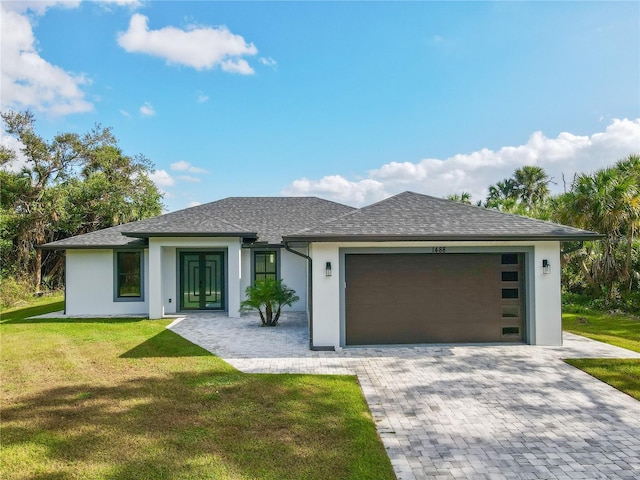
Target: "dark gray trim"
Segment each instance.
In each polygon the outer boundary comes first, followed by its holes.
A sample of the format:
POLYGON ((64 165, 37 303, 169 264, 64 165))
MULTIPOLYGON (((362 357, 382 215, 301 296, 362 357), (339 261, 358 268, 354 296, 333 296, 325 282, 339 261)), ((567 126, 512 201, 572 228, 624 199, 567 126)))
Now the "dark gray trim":
POLYGON ((246 249, 280 249, 284 248, 283 243, 256 242, 250 243, 243 243, 241 248, 246 249))
POLYGON ((308 255, 303 254, 290 248, 288 244, 284 243, 284 249, 293 254, 306 259, 308 264, 307 268, 308 286, 307 296, 309 328, 309 346, 310 350, 316 350, 331 347, 318 347, 314 346, 313 337, 313 278, 312 280, 313 272, 313 259, 308 255))
POLYGON ((109 244, 75 245, 64 246, 46 245, 36 247, 45 250, 93 250, 98 249, 102 250, 125 249, 130 249, 135 250, 148 248, 148 242, 144 242, 140 239, 136 239, 130 244, 123 244, 119 245, 109 244))
POLYGON ((186 248, 176 247, 175 253, 176 269, 176 311, 177 313, 185 311, 188 312, 207 311, 228 313, 229 272, 228 263, 229 261, 228 248, 224 247, 216 247, 210 248, 196 247, 186 248), (182 282, 181 253, 223 253, 224 287, 224 308, 219 310, 202 310, 192 309, 182 310, 182 294, 181 290, 182 282))
POLYGON ((276 279, 282 279, 281 274, 281 254, 279 248, 270 248, 266 246, 263 246, 255 248, 251 248, 250 257, 250 273, 251 285, 255 285, 255 254, 258 253, 271 252, 275 252, 276 258, 276 279))
POLYGON ((146 239, 154 237, 229 237, 239 237, 245 239, 253 239, 257 238, 257 232, 124 232, 123 230, 122 235, 134 238, 144 238, 146 239))
POLYGON ((145 277, 144 273, 145 267, 145 258, 144 249, 138 248, 112 248, 113 260, 113 302, 144 302, 145 296, 145 277), (140 297, 122 297, 118 296, 118 280, 119 276, 118 263, 118 253, 140 253, 140 297))
POLYGON ((310 350, 315 351, 335 351, 335 347, 333 346, 312 346, 311 345, 310 350))
POLYGON ((506 241, 585 241, 602 239, 604 235, 599 234, 585 235, 581 234, 571 235, 566 234, 552 235, 520 235, 516 234, 486 235, 476 235, 472 236, 464 235, 359 235, 312 235, 308 236, 301 234, 299 235, 291 235, 283 237, 285 243, 302 241, 307 242, 368 242, 417 241, 443 242, 452 241, 462 241, 466 242, 489 241, 499 242, 506 241))
POLYGON ((535 247, 527 247, 523 249, 524 258, 522 267, 523 273, 525 295, 523 308, 525 312, 524 334, 523 338, 525 343, 534 345, 536 336, 536 321, 532 321, 536 319, 535 302, 535 247))
POLYGON ((66 252, 64 252, 64 266, 65 270, 64 275, 65 279, 64 288, 64 307, 63 312, 66 316, 67 310, 67 295, 68 273, 68 258, 66 254, 66 252))

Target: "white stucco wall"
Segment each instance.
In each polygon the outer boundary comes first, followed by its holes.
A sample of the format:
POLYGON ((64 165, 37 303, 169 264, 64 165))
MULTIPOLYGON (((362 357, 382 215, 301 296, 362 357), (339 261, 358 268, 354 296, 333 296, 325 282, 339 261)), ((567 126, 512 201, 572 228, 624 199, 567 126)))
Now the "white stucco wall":
POLYGON ((513 247, 533 249, 533 253, 527 256, 526 275, 526 297, 528 317, 528 330, 527 339, 529 343, 539 345, 560 345, 562 341, 561 316, 560 263, 560 242, 386 242, 330 243, 311 243, 310 254, 313 260, 313 343, 315 347, 341 346, 344 339, 341 338, 341 327, 344 320, 343 302, 344 286, 344 272, 340 271, 342 254, 339 249, 366 248, 428 249, 432 247, 457 247, 467 249, 513 247), (543 274, 542 267, 542 259, 550 260, 551 273, 543 274), (325 273, 326 262, 332 262, 332 277, 327 277, 325 273))
POLYGON ((148 268, 149 262, 148 253, 145 249, 143 278, 144 288, 144 301, 114 301, 114 250, 66 250, 66 299, 65 307, 67 315, 131 315, 146 314, 148 310, 148 301, 149 281, 148 268))
POLYGON ((184 250, 204 251, 211 250, 224 250, 226 254, 226 307, 229 317, 239 317, 242 272, 241 265, 241 239, 233 237, 156 237, 149 239, 149 296, 148 301, 150 318, 161 318, 166 314, 175 313, 179 307, 178 290, 178 277, 177 252, 184 250))
MULTIPOLYGON (((196 251, 221 250, 226 251, 226 310, 231 317, 239 316, 240 301, 244 298, 245 289, 251 283, 251 249, 241 249, 240 238, 161 237, 149 239, 149 249, 145 250, 144 271, 144 301, 136 302, 130 301, 126 302, 114 301, 114 279, 113 250, 67 250, 67 310, 69 314, 84 315, 105 315, 148 314, 150 318, 160 318, 167 314, 174 314, 179 311, 180 305, 178 252, 192 250, 196 251)), ((307 310, 307 261, 281 248, 280 253, 280 274, 285 284, 295 290, 300 300, 287 310, 302 311, 307 310)))
POLYGON ((318 347, 340 346, 340 330, 341 312, 340 297, 341 293, 339 259, 339 251, 340 245, 335 243, 315 243, 310 245, 310 255, 313 261, 312 273, 313 291, 313 346, 318 347), (326 277, 326 262, 331 262, 332 268, 332 276, 326 277))
POLYGON ((535 311, 535 322, 532 343, 538 345, 562 345, 562 327, 561 280, 560 249, 560 242, 537 242, 535 246, 534 264, 532 269, 535 290, 533 307, 535 311), (543 259, 548 259, 550 266, 550 274, 543 273, 542 265, 543 259))
POLYGON ((245 248, 241 250, 241 273, 240 286, 241 300, 244 300, 246 288, 251 284, 252 268, 251 264, 252 260, 252 253, 251 249, 245 248))
POLYGON ((161 248, 162 276, 162 298, 165 314, 175 314, 178 310, 179 306, 178 277, 177 248, 172 246, 166 246, 161 248))
MULTIPOLYGON (((307 260, 301 257, 287 251, 283 248, 278 248, 279 261, 279 271, 280 277, 286 286, 295 290, 296 294, 300 297, 299 301, 294 303, 291 307, 283 307, 284 311, 307 311, 307 291, 308 287, 307 274, 307 260)), ((244 248, 241 253, 242 265, 241 269, 242 273, 241 282, 241 298, 244 299, 247 286, 251 285, 253 276, 253 250, 249 248, 244 248)), ((299 251, 306 255, 306 249, 299 251)))
MULTIPOLYGON (((281 248, 281 277, 285 285, 295 290, 296 294, 299 298, 298 302, 294 303, 291 307, 286 307, 285 310, 296 311, 307 311, 307 294, 308 286, 307 265, 308 261, 304 258, 289 252, 281 248)), ((300 252, 306 254, 306 250, 300 252)))

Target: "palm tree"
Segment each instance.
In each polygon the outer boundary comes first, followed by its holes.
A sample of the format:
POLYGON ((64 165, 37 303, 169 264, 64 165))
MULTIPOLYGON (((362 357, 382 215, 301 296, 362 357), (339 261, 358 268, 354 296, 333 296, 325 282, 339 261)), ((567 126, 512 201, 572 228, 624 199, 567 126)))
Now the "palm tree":
POLYGON ((559 220, 568 220, 576 226, 602 233, 605 237, 600 247, 593 247, 595 255, 592 268, 593 273, 592 286, 605 286, 610 299, 615 295, 615 283, 619 281, 632 280, 630 247, 632 243, 634 233, 638 231, 638 225, 640 221, 640 187, 636 170, 640 162, 632 159, 628 159, 613 167, 600 170, 590 175, 582 174, 577 177, 570 192, 564 195, 560 204, 559 220), (622 265, 616 252, 623 239, 628 235, 627 261, 622 265))
POLYGON ((629 155, 626 159, 620 160, 615 166, 621 176, 629 179, 629 190, 626 196, 626 201, 628 213, 627 237, 626 269, 629 275, 629 290, 632 290, 633 280, 632 264, 633 262, 633 250, 634 240, 638 232, 640 232, 640 155, 629 155))
POLYGON ((512 178, 507 178, 489 187, 489 194, 485 203, 485 207, 490 208, 495 208, 504 211, 509 211, 513 209, 517 201, 517 197, 516 184, 512 178))
POLYGON ((465 191, 461 192, 463 193, 457 194, 459 193, 451 194, 446 196, 446 199, 457 202, 470 205, 472 204, 472 198, 470 193, 465 191))
POLYGON ((515 190, 519 198, 524 204, 527 211, 531 210, 535 204, 544 202, 550 196, 550 191, 548 186, 551 180, 542 167, 528 165, 515 170, 512 178, 515 185, 515 190))
POLYGON ((241 302, 241 311, 258 311, 263 326, 276 326, 279 320, 283 306, 290 306, 299 299, 294 290, 289 288, 279 279, 266 278, 246 288, 246 299, 241 302))

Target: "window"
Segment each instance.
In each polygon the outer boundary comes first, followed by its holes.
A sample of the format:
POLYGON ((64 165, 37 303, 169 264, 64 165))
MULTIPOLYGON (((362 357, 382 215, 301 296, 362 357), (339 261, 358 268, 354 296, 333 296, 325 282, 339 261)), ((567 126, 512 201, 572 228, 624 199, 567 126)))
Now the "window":
POLYGON ((503 337, 510 336, 519 336, 520 334, 520 327, 516 326, 504 326, 506 327, 502 327, 502 335, 503 337))
POLYGON ((143 265, 143 251, 116 251, 115 256, 116 277, 115 280, 115 296, 116 300, 125 301, 135 301, 143 299, 142 277, 143 265))
POLYGON ((505 282, 517 282, 519 278, 518 273, 518 271, 505 271, 501 272, 502 281, 505 282))
POLYGON ((270 251, 254 251, 254 282, 264 280, 268 278, 277 279, 277 253, 274 249, 270 251))
POLYGON ((519 263, 518 260, 518 254, 516 253, 514 254, 502 254, 501 259, 501 264, 504 265, 516 265, 519 263))
POLYGON ((518 299, 519 297, 519 292, 517 288, 502 288, 502 299, 518 299))

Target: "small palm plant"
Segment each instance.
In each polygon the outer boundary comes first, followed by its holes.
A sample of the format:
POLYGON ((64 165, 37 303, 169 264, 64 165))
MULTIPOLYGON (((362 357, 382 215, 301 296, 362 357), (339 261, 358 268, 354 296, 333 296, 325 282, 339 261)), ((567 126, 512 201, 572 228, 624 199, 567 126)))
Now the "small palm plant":
POLYGON ((281 308, 284 306, 290 306, 299 299, 294 290, 289 288, 279 280, 269 278, 261 281, 256 281, 255 284, 246 288, 246 299, 241 302, 241 311, 251 311, 258 310, 263 326, 276 326, 281 314, 281 308))

